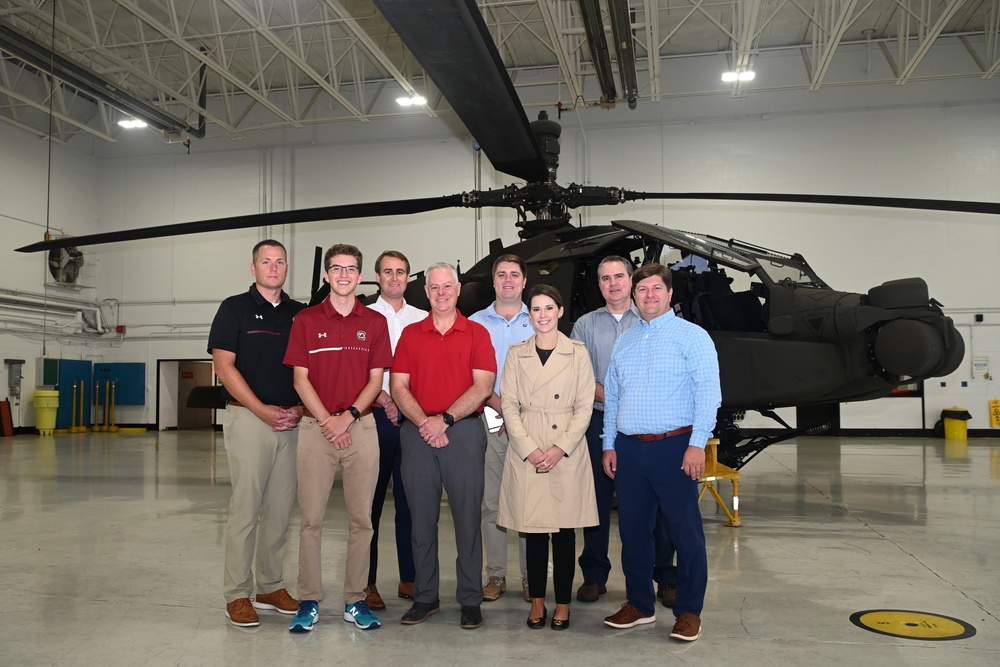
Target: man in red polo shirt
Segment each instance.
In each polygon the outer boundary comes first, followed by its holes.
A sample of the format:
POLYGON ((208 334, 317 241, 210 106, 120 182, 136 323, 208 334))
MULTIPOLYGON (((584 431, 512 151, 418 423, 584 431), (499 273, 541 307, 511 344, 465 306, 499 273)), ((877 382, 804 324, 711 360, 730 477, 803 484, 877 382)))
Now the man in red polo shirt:
POLYGON ((464 317, 456 308, 460 287, 456 269, 447 263, 437 263, 428 268, 425 289, 431 305, 431 317, 405 327, 397 344, 390 380, 391 397, 407 420, 401 427, 402 474, 412 518, 412 542, 415 573, 413 604, 400 621, 410 626, 440 612, 437 526, 443 487, 447 491, 455 529, 457 556, 457 599, 461 607, 461 628, 472 629, 482 626, 480 574, 483 560, 480 522, 484 483, 486 431, 480 416, 485 401, 492 391, 498 365, 487 328, 464 317))
POLYGON ((306 409, 301 423, 297 450, 298 498, 301 514, 298 585, 299 609, 290 626, 290 632, 308 632, 318 620, 318 604, 323 598, 321 571, 321 538, 326 507, 337 469, 343 468, 343 486, 349 526, 344 587, 344 619, 362 629, 376 628, 381 624, 365 603, 372 529, 370 513, 380 464, 376 425, 369 407, 381 390, 383 373, 393 360, 385 317, 362 304, 354 296, 361 277, 362 253, 354 245, 333 245, 325 255, 326 279, 330 285, 330 296, 320 304, 300 312, 293 323, 283 364, 294 368, 294 386, 306 409))

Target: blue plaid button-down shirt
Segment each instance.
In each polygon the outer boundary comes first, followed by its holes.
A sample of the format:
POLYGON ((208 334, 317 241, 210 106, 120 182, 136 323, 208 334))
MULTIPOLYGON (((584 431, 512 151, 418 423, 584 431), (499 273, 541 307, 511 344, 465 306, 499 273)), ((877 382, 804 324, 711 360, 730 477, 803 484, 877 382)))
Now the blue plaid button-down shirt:
POLYGON ((717 352, 707 332, 698 326, 676 317, 671 310, 647 323, 641 318, 638 324, 621 335, 615 343, 605 383, 605 401, 603 450, 613 449, 618 431, 628 435, 668 432, 689 425, 694 426, 689 445, 704 448, 715 426, 717 411, 721 404, 721 391, 717 352))

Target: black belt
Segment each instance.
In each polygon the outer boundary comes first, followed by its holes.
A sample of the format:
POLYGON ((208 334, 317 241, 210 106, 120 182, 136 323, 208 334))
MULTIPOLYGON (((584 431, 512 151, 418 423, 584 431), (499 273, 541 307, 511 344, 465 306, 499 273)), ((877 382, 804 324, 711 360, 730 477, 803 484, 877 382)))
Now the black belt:
MULTIPOLYGON (((317 419, 307 408, 303 407, 303 415, 310 418, 317 419)), ((369 407, 360 411, 361 417, 371 414, 371 408, 369 407)), ((331 414, 331 416, 338 416, 342 414, 348 410, 341 410, 331 414)))
POLYGON ((689 425, 674 430, 663 433, 649 434, 633 434, 628 436, 645 442, 646 442, 663 440, 683 434, 691 432, 693 430, 693 426, 689 425))
MULTIPOLYGON (((481 419, 483 412, 473 412, 463 417, 455 420, 456 423, 461 421, 473 419, 481 419)), ((442 413, 435 413, 427 415, 428 418, 438 416, 442 416, 442 413)))

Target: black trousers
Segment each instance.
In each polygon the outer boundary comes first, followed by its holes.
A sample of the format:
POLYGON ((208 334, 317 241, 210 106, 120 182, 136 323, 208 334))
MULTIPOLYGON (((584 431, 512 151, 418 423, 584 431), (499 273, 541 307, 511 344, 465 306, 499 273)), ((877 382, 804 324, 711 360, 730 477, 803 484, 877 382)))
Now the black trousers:
MULTIPOLYGON (((572 597, 572 588, 575 566, 575 528, 563 528, 558 533, 551 533, 553 569, 553 580, 556 604, 570 604, 572 597)), ((545 598, 546 592, 550 533, 526 533, 526 560, 529 595, 533 598, 545 598)))

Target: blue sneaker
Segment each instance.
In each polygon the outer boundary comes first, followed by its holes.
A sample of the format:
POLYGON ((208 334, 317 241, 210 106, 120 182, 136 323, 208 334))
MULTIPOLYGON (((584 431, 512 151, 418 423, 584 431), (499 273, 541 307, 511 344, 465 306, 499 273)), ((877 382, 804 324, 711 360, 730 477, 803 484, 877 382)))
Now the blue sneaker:
POLYGON ((352 622, 359 628, 364 630, 378 628, 381 624, 379 620, 370 609, 364 600, 345 606, 344 619, 347 622, 352 622))
POLYGON ((303 633, 311 631, 313 627, 318 621, 318 602, 314 600, 304 600, 300 602, 297 612, 291 621, 289 629, 291 633, 303 633))

